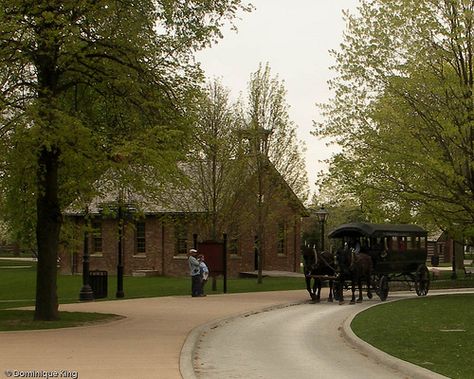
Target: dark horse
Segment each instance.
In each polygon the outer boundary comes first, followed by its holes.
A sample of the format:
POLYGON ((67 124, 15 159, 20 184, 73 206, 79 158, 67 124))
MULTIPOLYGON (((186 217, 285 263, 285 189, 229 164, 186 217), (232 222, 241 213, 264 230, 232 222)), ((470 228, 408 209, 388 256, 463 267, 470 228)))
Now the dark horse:
POLYGON ((316 302, 320 301, 323 278, 321 277, 328 276, 329 278, 329 294, 328 301, 333 302, 333 278, 335 274, 334 263, 334 256, 330 253, 326 251, 321 252, 317 252, 314 247, 305 246, 303 249, 304 267, 304 271, 307 290, 312 300, 316 302), (313 287, 311 287, 311 279, 314 278, 313 287))
POLYGON ((368 254, 360 253, 356 254, 353 249, 349 249, 346 245, 346 247, 337 251, 336 255, 336 259, 339 270, 339 276, 337 286, 337 297, 339 300, 339 304, 344 303, 343 292, 344 283, 347 279, 351 281, 351 286, 352 296, 350 304, 356 304, 355 293, 355 284, 357 283, 359 292, 359 296, 357 300, 358 303, 362 302, 363 298, 362 293, 362 281, 367 282, 367 295, 369 299, 372 298, 371 287, 371 277, 373 266, 372 258, 368 254))

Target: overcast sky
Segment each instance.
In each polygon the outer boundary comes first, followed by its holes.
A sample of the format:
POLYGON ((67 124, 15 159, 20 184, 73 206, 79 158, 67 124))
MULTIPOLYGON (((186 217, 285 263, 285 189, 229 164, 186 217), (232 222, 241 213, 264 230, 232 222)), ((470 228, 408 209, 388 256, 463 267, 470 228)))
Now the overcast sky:
POLYGON ((335 63, 328 50, 337 49, 342 39, 342 35, 345 25, 342 15, 342 10, 355 11, 358 0, 253 0, 249 0, 256 8, 253 12, 241 14, 241 20, 236 20, 237 31, 224 30, 224 38, 211 48, 199 53, 198 58, 209 79, 220 78, 224 85, 230 89, 236 99, 241 92, 245 95, 250 74, 256 71, 260 62, 270 64, 272 73, 284 81, 287 92, 287 101, 290 106, 290 118, 298 127, 298 137, 306 143, 306 164, 311 190, 315 189, 314 183, 318 172, 327 167, 318 161, 328 158, 333 149, 325 147, 326 143, 309 134, 313 128, 313 120, 321 120, 315 103, 325 103, 330 97, 327 81, 333 74, 328 68, 335 63))

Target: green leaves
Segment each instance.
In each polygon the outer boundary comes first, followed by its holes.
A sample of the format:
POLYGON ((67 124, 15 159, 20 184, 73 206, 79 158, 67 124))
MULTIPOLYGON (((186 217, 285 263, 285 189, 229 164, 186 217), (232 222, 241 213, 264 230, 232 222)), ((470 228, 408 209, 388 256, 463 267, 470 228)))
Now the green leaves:
POLYGON ((317 128, 316 134, 334 138, 344 151, 332 161, 330 182, 338 181, 342 192, 358 197, 368 212, 377 208, 382 210, 377 217, 393 221, 416 221, 428 224, 433 221, 441 228, 452 228, 455 223, 462 229, 474 221, 474 178, 471 168, 474 159, 473 138, 473 88, 472 41, 472 11, 474 3, 457 1, 438 4, 429 0, 416 2, 400 0, 394 1, 362 1, 359 16, 348 16, 348 30, 340 51, 335 53, 337 77, 330 83, 336 95, 323 109, 327 120, 317 128))
POLYGON ((270 67, 268 63, 264 66, 260 64, 258 70, 251 74, 248 89, 248 99, 245 111, 248 131, 254 134, 252 138, 261 146, 255 150, 264 153, 290 187, 303 202, 307 200, 308 190, 306 169, 302 154, 305 148, 303 143, 297 139, 296 132, 297 126, 289 119, 289 106, 286 101, 286 89, 283 81, 279 79, 277 75, 272 76, 270 67), (262 132, 269 134, 265 137, 261 136, 262 132))
POLYGON ((209 43, 219 36, 219 28, 224 20, 232 19, 240 9, 245 9, 240 0, 202 1, 141 1, 81 0, 70 2, 51 0, 0 0, 0 195, 3 215, 25 239, 33 240, 35 225, 39 256, 37 306, 44 307, 35 317, 57 318, 57 300, 54 292, 59 229, 62 224, 58 212, 77 198, 86 203, 95 195, 94 183, 112 168, 120 172, 119 180, 138 192, 151 191, 150 187, 177 172, 177 160, 184 155, 190 132, 190 119, 186 111, 196 99, 202 74, 192 58, 196 49, 209 43), (137 167, 145 167, 156 176, 144 179, 137 167))

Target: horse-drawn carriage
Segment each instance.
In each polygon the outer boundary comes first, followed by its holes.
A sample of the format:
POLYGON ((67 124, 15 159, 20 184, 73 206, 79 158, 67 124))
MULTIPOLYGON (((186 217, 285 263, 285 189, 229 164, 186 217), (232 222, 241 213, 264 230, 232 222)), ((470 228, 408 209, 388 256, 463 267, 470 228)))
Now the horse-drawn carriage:
POLYGON ((348 287, 348 281, 352 286, 352 302, 355 302, 355 284, 359 285, 359 296, 358 301, 362 301, 361 281, 366 282, 368 298, 372 298, 373 289, 383 302, 389 294, 389 282, 404 282, 416 291, 417 295, 422 296, 426 295, 429 290, 430 279, 429 272, 426 266, 427 252, 427 232, 419 226, 409 225, 354 223, 339 226, 328 234, 331 239, 331 253, 314 251, 315 261, 307 267, 306 272, 307 287, 312 299, 319 299, 320 287, 320 282, 327 279, 330 283, 330 300, 333 296, 338 300, 343 300, 343 290, 348 287), (307 281, 315 278, 315 285, 312 289, 307 281))

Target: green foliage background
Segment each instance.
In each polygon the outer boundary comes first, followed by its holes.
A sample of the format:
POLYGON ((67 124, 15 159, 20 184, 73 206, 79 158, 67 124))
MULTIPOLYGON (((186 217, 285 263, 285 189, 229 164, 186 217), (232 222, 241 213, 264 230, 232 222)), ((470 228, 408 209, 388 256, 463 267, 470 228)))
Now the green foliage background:
POLYGON ((336 96, 322 107, 326 120, 316 125, 315 134, 332 138, 343 150, 330 161, 330 175, 321 177, 322 193, 330 194, 333 203, 350 200, 359 205, 369 221, 377 222, 420 223, 431 229, 449 230, 457 239, 474 234, 472 227, 474 218, 474 107, 473 96, 474 68, 472 59, 474 2, 457 0, 441 2, 428 0, 414 2, 406 0, 386 1, 382 0, 370 1, 362 0, 357 15, 346 15, 347 25, 345 37, 340 49, 334 52, 336 77, 329 83, 336 96))

